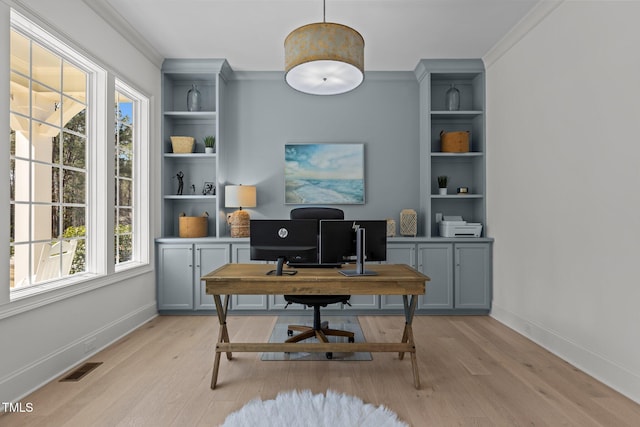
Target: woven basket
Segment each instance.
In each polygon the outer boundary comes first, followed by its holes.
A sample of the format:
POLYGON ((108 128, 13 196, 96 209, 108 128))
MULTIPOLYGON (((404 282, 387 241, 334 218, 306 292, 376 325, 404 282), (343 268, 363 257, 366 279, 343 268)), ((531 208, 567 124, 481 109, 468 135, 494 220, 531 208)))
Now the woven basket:
POLYGON ((469 147, 470 131, 462 131, 450 132, 440 131, 441 145, 441 152, 447 152, 458 153, 469 152, 469 147))
POLYGON ((179 219, 179 237, 186 238, 206 237, 208 232, 208 214, 203 212, 203 215, 198 217, 180 216, 179 219))
POLYGON ((171 136, 170 139, 171 139, 172 147, 174 153, 190 153, 193 151, 194 143, 194 138, 187 136, 171 136))

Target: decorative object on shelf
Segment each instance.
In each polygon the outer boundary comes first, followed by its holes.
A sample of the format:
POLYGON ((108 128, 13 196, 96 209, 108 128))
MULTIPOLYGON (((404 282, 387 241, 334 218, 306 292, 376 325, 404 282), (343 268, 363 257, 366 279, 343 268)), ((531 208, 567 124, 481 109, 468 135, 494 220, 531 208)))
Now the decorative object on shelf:
POLYGON ((458 111, 460 107, 460 93, 458 89, 457 89, 453 83, 450 87, 446 93, 446 104, 447 110, 452 111, 458 111))
POLYGON ((196 193, 196 189, 195 184, 192 183, 190 187, 191 189, 191 195, 195 195, 196 193))
POLYGON ((183 211, 180 215, 179 220, 179 237, 186 238, 206 237, 208 232, 208 220, 209 214, 205 210, 200 217, 188 217, 183 211))
POLYGON ((459 131, 445 132, 443 129, 440 133, 441 145, 441 151, 444 152, 460 153, 469 152, 470 131, 459 131))
POLYGON ((181 171, 179 171, 176 175, 178 182, 178 188, 176 194, 177 195, 182 195, 183 193, 184 182, 183 177, 184 179, 184 173, 181 171))
POLYGON ((411 236, 415 237, 417 234, 417 214, 415 210, 411 209, 403 209, 400 214, 400 234, 404 236, 411 236))
POLYGON ((292 31, 285 40, 285 79, 288 85, 300 92, 317 95, 333 95, 348 92, 358 87, 364 79, 364 40, 360 33, 350 27, 335 23, 327 23, 325 17, 325 4, 323 0, 323 22, 304 25, 292 31))
POLYGON ((215 195, 216 193, 216 188, 214 183, 212 182, 204 182, 202 194, 205 195, 215 195))
POLYGON ((457 194, 468 194, 469 192, 468 187, 458 187, 457 190, 457 194))
POLYGON ((201 96, 200 92, 197 88, 197 84, 192 84, 192 86, 187 93, 187 110, 191 112, 195 111, 199 111, 201 108, 200 101, 201 103, 201 96))
POLYGON ((391 218, 387 218, 386 220, 387 224, 387 234, 386 232, 387 237, 395 237, 396 235, 396 224, 395 220, 391 218))
POLYGON ((225 188, 225 207, 230 208, 240 208, 227 216, 227 223, 230 227, 230 231, 231 237, 249 237, 250 233, 249 229, 250 221, 250 214, 241 208, 248 208, 256 206, 256 186, 228 185, 225 188))
POLYGON ((446 195, 447 193, 447 189, 448 177, 446 176, 438 176, 437 178, 439 189, 439 194, 442 195, 446 195))
POLYGON ((364 171, 364 144, 358 143, 336 143, 320 144, 313 143, 309 144, 285 144, 285 204, 364 204, 364 186, 365 182, 364 171))
POLYGON ((215 136, 207 136, 204 138, 205 152, 206 153, 211 154, 215 152, 215 143, 216 139, 215 136))
POLYGON ((179 153, 183 154, 188 153, 192 153, 194 145, 194 138, 189 136, 171 136, 170 139, 171 140, 173 153, 179 153))

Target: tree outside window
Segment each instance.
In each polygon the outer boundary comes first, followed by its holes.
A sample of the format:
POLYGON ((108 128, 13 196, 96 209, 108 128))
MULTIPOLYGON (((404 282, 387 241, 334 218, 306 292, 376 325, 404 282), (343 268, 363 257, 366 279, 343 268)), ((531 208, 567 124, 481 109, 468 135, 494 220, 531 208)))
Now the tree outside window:
POLYGON ((117 91, 115 97, 115 115, 116 119, 114 139, 115 143, 115 218, 114 245, 115 263, 117 264, 133 260, 133 219, 134 209, 133 205, 134 199, 133 189, 134 185, 134 131, 134 101, 122 92, 117 91))

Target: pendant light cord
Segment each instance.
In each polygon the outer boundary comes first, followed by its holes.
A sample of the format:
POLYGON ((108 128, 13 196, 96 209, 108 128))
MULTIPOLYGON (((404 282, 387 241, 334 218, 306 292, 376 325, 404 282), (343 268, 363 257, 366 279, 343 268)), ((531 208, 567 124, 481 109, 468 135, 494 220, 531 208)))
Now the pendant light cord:
POLYGON ((326 0, 323 0, 323 23, 326 23, 326 0))

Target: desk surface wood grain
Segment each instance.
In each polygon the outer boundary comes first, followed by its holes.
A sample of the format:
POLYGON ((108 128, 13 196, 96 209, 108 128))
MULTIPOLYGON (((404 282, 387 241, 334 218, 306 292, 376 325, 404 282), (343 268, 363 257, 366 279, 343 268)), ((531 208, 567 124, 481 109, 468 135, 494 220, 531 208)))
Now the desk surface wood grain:
POLYGON ((377 275, 372 276, 348 277, 341 274, 340 269, 324 268, 306 268, 297 270, 297 274, 278 276, 265 274, 276 266, 270 264, 227 264, 205 275, 200 279, 206 282, 206 292, 211 295, 240 294, 342 294, 369 295, 421 295, 425 293, 425 282, 430 281, 429 277, 406 265, 398 264, 367 264, 366 269, 375 271, 377 275))

